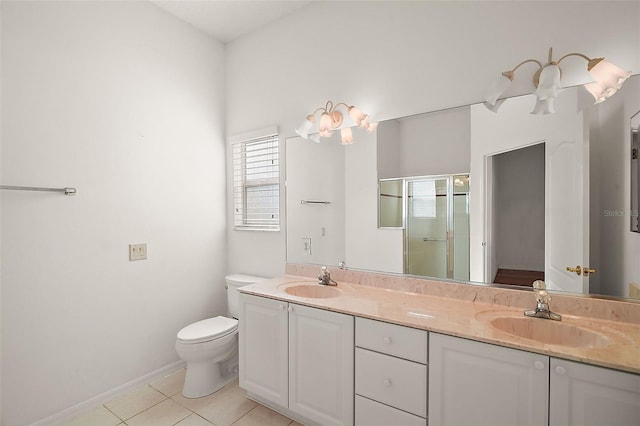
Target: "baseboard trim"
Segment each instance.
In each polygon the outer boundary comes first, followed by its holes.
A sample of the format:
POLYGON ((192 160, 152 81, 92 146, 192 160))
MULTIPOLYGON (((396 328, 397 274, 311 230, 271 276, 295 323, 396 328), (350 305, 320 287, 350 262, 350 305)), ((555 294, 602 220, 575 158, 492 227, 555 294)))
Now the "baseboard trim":
POLYGON ((184 361, 180 360, 175 362, 114 388, 82 402, 68 408, 44 419, 35 422, 30 426, 49 426, 58 424, 62 422, 67 421, 77 416, 91 411, 112 400, 117 397, 125 394, 137 388, 162 378, 186 366, 184 361))

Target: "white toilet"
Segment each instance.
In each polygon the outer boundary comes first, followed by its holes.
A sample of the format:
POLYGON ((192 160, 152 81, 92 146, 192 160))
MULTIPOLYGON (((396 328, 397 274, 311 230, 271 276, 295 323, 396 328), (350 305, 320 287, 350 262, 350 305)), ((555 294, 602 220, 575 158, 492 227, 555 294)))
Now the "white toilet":
POLYGON ((221 388, 229 381, 237 376, 238 364, 238 330, 239 300, 237 288, 263 280, 264 278, 246 275, 230 275, 225 277, 226 283, 228 307, 228 317, 220 316, 196 322, 185 327, 178 332, 175 346, 179 357, 187 363, 185 380, 182 393, 185 398, 197 398, 211 394, 221 388))

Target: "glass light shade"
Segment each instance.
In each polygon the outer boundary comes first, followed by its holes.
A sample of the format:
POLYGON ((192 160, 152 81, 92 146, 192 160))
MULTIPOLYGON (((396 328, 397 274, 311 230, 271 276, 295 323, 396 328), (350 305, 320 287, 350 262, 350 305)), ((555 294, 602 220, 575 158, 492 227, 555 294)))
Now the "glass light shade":
POLYGON ((320 143, 320 135, 317 133, 310 136, 309 139, 317 143, 320 143))
POLYGON ((332 136, 333 132, 330 130, 320 130, 318 134, 321 137, 328 137, 332 136))
POLYGON ((561 88, 560 77, 560 68, 556 65, 552 64, 544 67, 540 74, 538 86, 534 94, 541 100, 558 97, 557 96, 561 88))
POLYGON ((304 138, 308 138, 308 134, 313 124, 313 118, 312 115, 310 120, 309 117, 303 121, 299 127, 295 129, 295 132, 300 136, 304 138))
POLYGON ((584 88, 590 93, 591 93, 595 100, 595 104, 601 103, 601 102, 605 101, 608 97, 605 92, 606 92, 604 86, 598 82, 584 84, 584 88))
POLYGON ((486 99, 486 103, 490 105, 495 105, 497 102, 499 97, 506 91, 510 84, 511 84, 512 80, 502 74, 494 83, 486 99))
POLYGON ((373 123, 368 123, 370 124, 366 127, 366 131, 369 133, 373 133, 376 130, 378 126, 378 122, 371 122, 373 123))
POLYGON ((364 128, 367 132, 371 133, 377 129, 378 123, 374 121, 374 119, 372 115, 366 115, 365 119, 362 121, 360 127, 364 128))
POLYGON ((345 145, 352 144, 353 142, 353 138, 352 131, 350 127, 346 127, 341 129, 341 134, 342 144, 345 145))
POLYGON ((350 106, 348 109, 348 112, 353 121, 359 126, 361 125, 362 121, 366 118, 366 114, 354 106, 350 106))
POLYGON ((537 98, 536 103, 534 109, 531 113, 536 115, 543 114, 550 114, 555 113, 554 104, 554 98, 541 99, 537 98))
POLYGON ((330 114, 326 112, 324 112, 321 117, 320 120, 319 129, 321 136, 326 136, 322 134, 327 132, 331 135, 332 123, 332 119, 330 114))
POLYGON ((613 64, 603 59, 602 59, 589 71, 595 81, 601 83, 604 87, 606 91, 610 91, 614 89, 612 93, 606 96, 610 96, 621 87, 624 82, 631 74, 631 72, 625 71, 613 64))
POLYGON ((486 108, 495 113, 497 113, 502 104, 504 103, 506 99, 500 99, 496 101, 495 104, 491 104, 487 102, 484 102, 483 104, 486 108))

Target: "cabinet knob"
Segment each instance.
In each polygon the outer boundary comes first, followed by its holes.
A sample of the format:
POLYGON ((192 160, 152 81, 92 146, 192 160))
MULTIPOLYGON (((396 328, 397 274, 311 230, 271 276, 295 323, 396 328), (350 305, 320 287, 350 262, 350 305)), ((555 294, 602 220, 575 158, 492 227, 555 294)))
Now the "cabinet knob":
POLYGON ((389 379, 384 379, 383 382, 384 386, 389 387, 391 386, 391 380, 389 379))
POLYGON ((392 340, 391 339, 391 338, 387 336, 388 337, 384 337, 383 341, 385 342, 383 343, 390 344, 392 340))
POLYGON ((289 311, 287 312, 293 312, 293 307, 291 306, 289 306, 287 310, 289 311))
POLYGON ((534 363, 534 367, 539 370, 540 370, 544 369, 545 365, 542 361, 535 361, 534 363))
POLYGON ((555 370, 557 374, 561 375, 565 375, 567 372, 566 368, 561 366, 556 366, 555 370))

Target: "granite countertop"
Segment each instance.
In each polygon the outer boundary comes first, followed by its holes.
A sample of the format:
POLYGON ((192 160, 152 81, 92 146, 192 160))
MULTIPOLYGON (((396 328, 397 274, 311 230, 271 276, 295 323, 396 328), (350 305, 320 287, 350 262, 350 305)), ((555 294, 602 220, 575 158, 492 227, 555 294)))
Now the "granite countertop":
POLYGON ((300 285, 318 286, 317 280, 308 277, 286 275, 239 288, 240 292, 382 321, 473 340, 552 356, 640 374, 640 324, 594 319, 560 313, 563 319, 556 325, 562 328, 569 328, 572 336, 579 340, 585 338, 591 342, 590 347, 568 345, 565 341, 543 342, 510 334, 493 326, 491 321, 505 317, 514 318, 518 321, 538 321, 543 334, 548 327, 556 327, 550 320, 524 317, 522 309, 507 306, 387 289, 378 288, 338 281, 338 287, 331 287, 339 292, 339 296, 326 298, 312 298, 295 296, 284 291, 289 287, 300 285))

